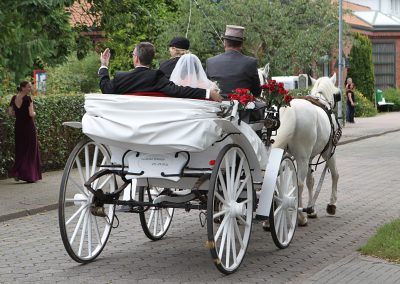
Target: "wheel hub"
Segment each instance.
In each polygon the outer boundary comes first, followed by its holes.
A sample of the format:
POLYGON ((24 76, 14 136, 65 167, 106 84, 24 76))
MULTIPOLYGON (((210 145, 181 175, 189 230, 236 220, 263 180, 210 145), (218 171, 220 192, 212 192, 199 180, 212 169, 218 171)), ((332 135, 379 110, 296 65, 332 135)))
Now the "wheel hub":
POLYGON ((229 214, 231 218, 235 218, 238 216, 242 216, 246 214, 246 208, 245 204, 236 202, 234 201, 235 202, 231 202, 229 212, 229 214))
POLYGON ((282 207, 285 209, 291 208, 295 208, 296 207, 296 203, 297 201, 295 197, 290 196, 286 196, 283 198, 282 207))
POLYGON ((86 204, 88 201, 88 197, 83 194, 77 193, 74 196, 74 205, 79 206, 83 204, 86 204))

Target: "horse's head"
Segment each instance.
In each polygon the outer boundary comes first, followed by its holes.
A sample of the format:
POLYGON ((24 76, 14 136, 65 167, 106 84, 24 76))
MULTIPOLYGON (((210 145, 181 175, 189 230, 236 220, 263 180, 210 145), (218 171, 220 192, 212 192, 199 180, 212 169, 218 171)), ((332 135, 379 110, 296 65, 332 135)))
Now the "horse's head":
POLYGON ((321 77, 317 80, 311 77, 310 76, 313 87, 311 91, 311 96, 317 97, 328 104, 331 109, 335 108, 335 104, 338 100, 337 97, 339 93, 339 100, 340 98, 340 89, 339 89, 335 86, 336 80, 336 73, 331 77, 321 77))
POLYGON ((270 71, 269 64, 268 62, 264 67, 265 68, 258 68, 258 73, 260 81, 260 83, 261 85, 266 84, 269 74, 269 69, 270 71))

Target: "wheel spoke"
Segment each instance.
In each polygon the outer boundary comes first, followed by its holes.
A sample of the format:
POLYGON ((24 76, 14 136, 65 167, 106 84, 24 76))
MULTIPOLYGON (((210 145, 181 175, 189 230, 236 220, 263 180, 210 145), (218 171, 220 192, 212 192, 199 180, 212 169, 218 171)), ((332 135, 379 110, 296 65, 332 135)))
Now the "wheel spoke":
POLYGON ((234 228, 236 233, 237 239, 240 245, 241 250, 243 247, 244 249, 244 245, 241 233, 238 225, 237 222, 234 222, 234 228))
POLYGON ((91 215, 89 211, 88 214, 88 255, 91 256, 92 254, 92 232, 91 215))
POLYGON ((95 233, 97 240, 100 245, 102 245, 102 241, 100 235, 99 229, 96 217, 92 215, 91 216, 93 221, 95 233))
POLYGON ((229 218, 229 215, 227 215, 222 221, 216 233, 215 234, 215 238, 214 236, 215 241, 217 241, 219 237, 227 222, 229 218))
POLYGON ((227 158, 223 160, 225 161, 226 182, 226 198, 227 200, 231 200, 231 188, 232 188, 230 183, 231 177, 230 179, 231 174, 229 165, 228 158, 227 158))
MULTIPOLYGON (((240 179, 241 177, 241 173, 243 169, 244 157, 240 157, 240 160, 238 168, 235 174, 236 174, 235 182, 234 185, 234 189, 237 189, 239 186, 240 179)), ((239 188, 239 192, 236 196, 236 200, 240 194, 241 190, 239 188)), ((245 183, 248 181, 246 180, 242 182, 245 183)), ((248 176, 245 177, 248 179, 248 176)), ((240 188, 243 189, 243 186, 240 188)))
POLYGON ((85 180, 88 180, 90 177, 90 165, 89 152, 89 148, 87 144, 84 149, 85 157, 85 162, 86 176, 85 180))
POLYGON ((233 219, 231 218, 229 218, 227 229, 227 233, 226 240, 227 238, 226 249, 225 259, 226 261, 226 267, 229 267, 230 256, 231 252, 231 230, 233 219))
POLYGON ((213 219, 215 219, 222 215, 224 215, 229 211, 225 209, 226 210, 219 211, 219 212, 214 214, 213 217, 213 219))
POLYGON ((215 195, 219 201, 223 203, 223 204, 227 206, 227 203, 226 202, 220 194, 216 191, 215 190, 215 195))
POLYGON ((237 200, 242 192, 244 188, 247 184, 248 180, 249 180, 250 176, 246 176, 245 180, 242 183, 240 187, 236 193, 235 195, 235 199, 233 200, 237 200))
MULTIPOLYGON (((231 193, 230 198, 234 198, 234 194, 233 194, 235 189, 236 189, 235 185, 235 181, 236 177, 235 178, 236 170, 236 161, 237 153, 236 148, 231 154, 231 165, 230 175, 229 186, 231 193)), ((229 160, 229 157, 226 159, 229 160)))
MULTIPOLYGON (((224 251, 226 238, 227 238, 227 229, 229 226, 229 220, 232 218, 226 218, 227 222, 226 222, 224 227, 223 230, 220 246, 220 249, 218 255, 220 260, 222 260, 222 256, 224 251)), ((217 242, 217 239, 214 240, 217 242)))
POLYGON ((237 265, 237 252, 236 248, 235 233, 235 229, 234 224, 236 224, 236 220, 233 220, 232 222, 232 226, 230 226, 231 230, 231 234, 230 232, 231 237, 232 255, 232 265, 237 265))
POLYGON ((80 242, 78 253, 78 256, 82 256, 82 252, 84 241, 85 236, 86 232, 87 225, 87 221, 88 217, 87 219, 88 213, 89 211, 87 210, 84 215, 84 221, 82 229, 81 237, 80 242))
POLYGON ((92 163, 92 166, 90 176, 93 176, 96 170, 97 166, 96 164, 97 162, 99 151, 99 149, 97 145, 96 144, 94 151, 92 163))
POLYGON ((67 225, 83 210, 88 206, 87 204, 83 204, 65 223, 67 225))
MULTIPOLYGON (((225 200, 229 198, 227 192, 227 190, 223 174, 221 170, 221 168, 218 172, 218 178, 217 182, 219 181, 221 186, 224 197, 223 197, 225 200)), ((218 183, 215 184, 218 185, 218 183)))

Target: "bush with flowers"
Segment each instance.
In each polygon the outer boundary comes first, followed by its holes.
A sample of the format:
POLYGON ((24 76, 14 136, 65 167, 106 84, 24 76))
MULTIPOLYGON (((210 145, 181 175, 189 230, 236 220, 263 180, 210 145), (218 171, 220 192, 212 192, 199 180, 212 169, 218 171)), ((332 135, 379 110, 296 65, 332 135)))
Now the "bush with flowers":
POLYGON ((284 83, 280 82, 278 83, 274 80, 267 80, 269 81, 265 84, 261 86, 262 90, 261 96, 266 102, 269 108, 273 105, 277 106, 278 108, 283 107, 290 106, 290 102, 293 98, 293 97, 289 95, 287 90, 284 87, 284 83))

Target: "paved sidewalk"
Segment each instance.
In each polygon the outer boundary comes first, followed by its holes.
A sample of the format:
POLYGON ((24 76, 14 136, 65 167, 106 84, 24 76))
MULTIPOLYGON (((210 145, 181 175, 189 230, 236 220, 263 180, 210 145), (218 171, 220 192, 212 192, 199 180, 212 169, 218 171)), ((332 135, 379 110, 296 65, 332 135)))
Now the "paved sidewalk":
MULTIPOLYGON (((44 172, 42 180, 34 184, 21 182, 16 182, 12 179, 8 179, 0 180, 0 222, 35 214, 56 209, 58 200, 59 189, 62 173, 62 171, 44 172)), ((386 263, 378 259, 360 256, 357 252, 335 264, 327 267, 308 279, 306 283, 341 283, 345 282, 350 283, 400 283, 400 266, 386 263), (349 274, 349 265, 354 268, 353 272, 349 274), (386 276, 385 281, 380 281, 376 279, 382 280, 382 275, 386 276)), ((343 134, 339 144, 351 143, 359 140, 381 135, 396 131, 400 131, 400 112, 391 112, 389 113, 383 113, 371 118, 356 118, 356 124, 347 124, 343 129, 343 134)))

